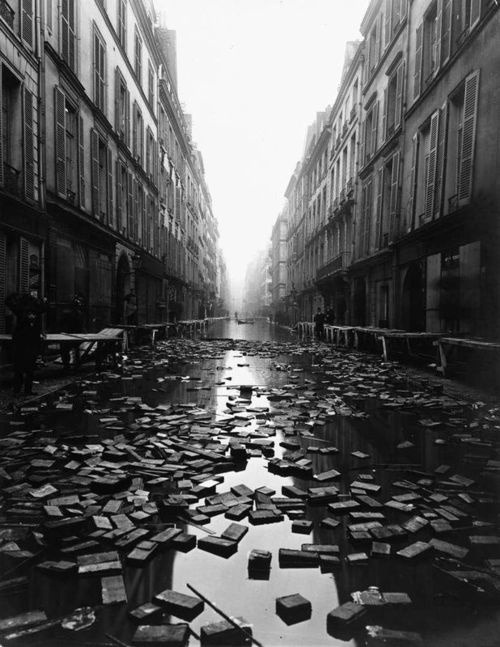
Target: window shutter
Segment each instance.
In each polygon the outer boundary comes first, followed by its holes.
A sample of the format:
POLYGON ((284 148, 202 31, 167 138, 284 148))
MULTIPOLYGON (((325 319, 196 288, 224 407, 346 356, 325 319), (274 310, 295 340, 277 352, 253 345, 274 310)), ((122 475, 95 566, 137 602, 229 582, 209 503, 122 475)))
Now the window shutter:
POLYGON ((127 235, 130 239, 133 234, 134 203, 133 184, 133 178, 132 173, 128 172, 127 175, 127 235))
POLYGON ((445 163, 445 157, 447 130, 447 104, 445 103, 439 113, 438 142, 437 151, 436 174, 436 178, 434 202, 434 217, 440 217, 442 206, 442 196, 444 183, 445 163))
POLYGON ((65 198, 67 197, 66 186, 66 134, 65 111, 65 96, 56 85, 55 89, 55 142, 56 164, 56 189, 58 194, 65 198))
POLYGON ((125 217, 123 215, 125 205, 122 205, 121 201, 122 189, 121 178, 122 180, 121 171, 121 164, 118 157, 115 162, 116 188, 116 228, 118 232, 123 234, 125 217))
POLYGON ((401 124, 402 116, 403 100, 403 96, 405 63, 403 61, 397 69, 396 76, 396 89, 395 106, 395 110, 394 129, 397 130, 401 124))
POLYGON ((393 240, 394 234, 397 228, 397 221, 399 214, 399 186, 400 164, 401 157, 399 151, 393 155, 392 160, 391 186, 390 197, 390 206, 389 211, 390 215, 389 230, 390 239, 393 240))
POLYGON ((381 247, 382 235, 382 228, 383 220, 382 216, 383 202, 383 183, 384 169, 382 166, 377 173, 377 187, 376 210, 376 223, 375 246, 377 250, 381 247))
POLYGON ((409 0, 401 0, 401 9, 400 7, 401 15, 401 21, 405 19, 403 18, 406 18, 407 12, 407 1, 409 0))
MULTIPOLYGON (((388 103, 388 89, 387 86, 384 90, 383 104, 382 117, 382 142, 385 142, 387 138, 387 125, 389 116, 388 111, 389 106, 388 103)), ((390 79, 389 82, 390 84, 390 79)))
POLYGON ((414 227, 415 194, 416 192, 416 173, 418 158, 419 141, 417 132, 412 139, 412 148, 411 165, 410 176, 409 197, 407 211, 407 232, 411 231, 414 227))
POLYGON ((470 5, 470 26, 471 30, 479 21, 481 12, 481 0, 471 0, 470 5))
POLYGON ((377 138, 378 120, 379 104, 378 100, 373 107, 372 129, 371 136, 371 152, 372 158, 375 153, 377 149, 377 138))
POLYGON ((29 244, 26 239, 21 237, 19 240, 19 292, 22 294, 28 292, 29 288, 29 244))
POLYGON ((25 88, 24 91, 24 186, 26 198, 34 199, 34 147, 33 124, 33 94, 25 88))
POLYGON ((421 90, 422 57, 423 37, 423 24, 420 24, 416 30, 416 40, 415 61, 414 78, 413 99, 416 100, 420 94, 421 90))
POLYGON ((107 224, 112 227, 117 227, 114 219, 113 204, 113 167, 112 152, 109 147, 107 150, 107 216, 107 224))
POLYGON ((466 78, 465 84, 461 149, 460 154, 458 199, 460 207, 470 200, 472 190, 473 168, 478 101, 479 69, 466 78))
POLYGON ((130 149, 130 93, 128 89, 126 89, 125 94, 125 142, 130 149))
POLYGON ((69 40, 70 36, 69 31, 69 16, 68 18, 69 2, 62 2, 60 12, 61 12, 60 29, 60 52, 62 57, 66 62, 70 63, 69 48, 69 40))
MULTIPOLYGON (((0 185, 3 185, 4 181, 4 170, 3 159, 4 155, 3 150, 3 137, 2 135, 3 131, 3 124, 2 126, 3 118, 3 114, 2 108, 3 104, 2 93, 2 65, 0 65, 0 185)), ((0 326, 1 324, 1 316, 0 318, 0 326)), ((0 277, 3 276, 0 273, 0 277)), ((1 298, 0 303, 2 303, 1 298)), ((2 240, 0 237, 0 241, 2 240)), ((0 278, 0 282, 2 279, 0 278)))
POLYGON ((135 100, 133 103, 133 109, 132 118, 133 122, 132 129, 132 152, 133 156, 137 156, 138 141, 137 126, 138 128, 137 109, 137 103, 135 100))
POLYGON ((436 30, 435 53, 435 62, 434 75, 436 75, 440 67, 441 55, 441 38, 443 26, 443 0, 437 0, 436 17, 436 30))
POLYGON ((78 139, 79 161, 79 193, 80 207, 85 208, 85 158, 84 151, 85 153, 84 142, 84 125, 83 118, 80 114, 78 121, 79 126, 78 139))
POLYGON ((6 308, 5 304, 6 292, 6 277, 7 273, 6 262, 6 255, 7 251, 6 247, 6 236, 0 232, 0 333, 5 333, 5 324, 6 308))
POLYGON ((385 35, 384 40, 385 48, 387 48, 391 40, 391 8, 392 0, 386 0, 385 7, 385 26, 384 24, 385 31, 385 35))
POLYGON ((119 135, 122 128, 120 110, 120 74, 118 66, 115 69, 115 99, 114 103, 115 117, 114 124, 115 122, 115 130, 119 135))
POLYGON ((439 131, 439 109, 431 115, 430 129, 430 133, 429 137, 430 141, 430 145, 427 170, 427 176, 425 179, 425 195, 424 216, 426 220, 433 217, 434 211, 435 186, 436 180, 437 158, 437 151, 439 131))
POLYGON ((138 186, 137 181, 134 176, 133 181, 133 198, 134 202, 133 219, 132 228, 130 234, 133 238, 137 243, 138 237, 138 222, 140 215, 139 216, 138 193, 138 186))
POLYGON ((99 141, 97 132, 93 129, 91 129, 91 177, 92 199, 92 207, 94 215, 99 218, 100 217, 99 208, 99 141))
POLYGON ((33 0, 22 0, 21 9, 22 11, 21 16, 21 20, 22 24, 21 29, 22 38, 31 48, 33 44, 33 0))
POLYGON ((368 255, 370 250, 370 236, 371 222, 370 224, 371 216, 371 208, 372 186, 372 180, 370 179, 366 184, 364 188, 363 215, 363 255, 368 255))
POLYGON ((452 20, 452 0, 443 0, 442 5, 441 34, 439 50, 440 51, 441 61, 441 66, 449 59, 450 55, 452 20))

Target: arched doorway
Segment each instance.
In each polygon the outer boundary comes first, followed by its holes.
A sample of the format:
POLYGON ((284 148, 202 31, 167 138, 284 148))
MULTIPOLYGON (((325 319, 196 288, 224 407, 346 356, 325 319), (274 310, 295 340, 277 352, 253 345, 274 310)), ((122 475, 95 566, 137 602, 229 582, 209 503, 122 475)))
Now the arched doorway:
POLYGON ((117 269, 117 281, 116 300, 115 319, 117 323, 125 323, 124 310, 125 301, 124 300, 125 296, 131 292, 131 272, 130 263, 128 257, 125 253, 122 253, 119 259, 117 269))
POLYGON ((425 294, 425 282, 422 263, 414 263, 409 266, 404 279, 402 289, 402 325, 405 330, 418 332, 425 331, 426 327, 425 294))

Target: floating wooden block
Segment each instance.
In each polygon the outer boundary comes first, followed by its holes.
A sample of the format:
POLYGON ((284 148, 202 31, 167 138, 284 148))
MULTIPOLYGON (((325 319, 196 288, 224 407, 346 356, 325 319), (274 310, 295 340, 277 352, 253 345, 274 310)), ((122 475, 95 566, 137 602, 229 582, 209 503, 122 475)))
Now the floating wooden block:
POLYGON ((333 629, 353 623, 362 618, 366 612, 366 608, 361 605, 354 602, 346 602, 327 614, 327 629, 329 632, 333 629))
POLYGON ((359 552, 355 553, 347 554, 346 559, 349 564, 354 564, 363 563, 367 561, 368 561, 368 555, 364 552, 359 552))
POLYGON ((80 575, 97 573, 121 571, 122 567, 118 553, 115 551, 108 551, 108 552, 79 555, 77 559, 78 563, 78 572, 80 575))
POLYGON ((276 598, 276 613, 282 620, 288 624, 293 624, 307 620, 311 617, 312 609, 311 602, 299 594, 294 594, 276 598))
POLYGON ((163 611, 161 607, 151 602, 146 602, 148 603, 143 604, 128 612, 129 617, 136 622, 141 623, 145 620, 152 620, 161 617, 163 611))
POLYGON ((401 592, 384 592, 383 597, 385 604, 392 605, 399 605, 401 604, 406 605, 412 603, 411 599, 407 593, 401 592))
POLYGON ((172 540, 180 534, 181 534, 182 530, 178 528, 167 528, 150 538, 150 541, 154 542, 158 544, 163 548, 168 548, 171 544, 172 540))
POLYGON ((341 565, 340 559, 338 556, 329 554, 319 554, 320 565, 320 569, 322 573, 328 573, 332 572, 341 565))
POLYGON ((237 504, 226 511, 225 516, 226 518, 238 521, 246 517, 252 508, 252 506, 243 504, 237 504))
POLYGON ((238 546, 237 542, 219 537, 208 536, 198 539, 198 548, 223 557, 228 557, 237 552, 238 546))
POLYGON ((235 523, 231 523, 221 534, 222 538, 237 542, 238 542, 245 536, 248 531, 248 527, 240 524, 235 523))
POLYGON ((252 549, 249 555, 248 564, 248 570, 269 570, 271 566, 272 554, 270 551, 257 549, 252 549))
POLYGON ((372 557, 383 557, 390 556, 391 552, 391 544, 384 542, 377 542, 375 541, 372 543, 371 554, 372 557))
POLYGON ((168 589, 154 596, 154 601, 164 606, 169 613, 185 620, 192 620, 200 614, 204 609, 204 602, 200 598, 170 590, 168 589))
POLYGON ((195 548, 197 544, 197 539, 196 535, 185 533, 181 533, 172 540, 171 545, 172 548, 186 553, 195 548))
POLYGON ((303 551, 316 553, 320 555, 339 555, 339 546, 332 544, 312 544, 306 543, 301 545, 301 550, 303 551))
POLYGON ((282 514, 278 514, 270 510, 252 510, 249 514, 249 519, 252 524, 257 525, 270 523, 274 523, 283 521, 284 517, 282 514))
POLYGON ((292 522, 291 529, 293 533, 306 534, 310 534, 313 528, 313 522, 308 520, 297 520, 292 522))
POLYGON ((21 614, 0 620, 0 632, 6 632, 10 630, 37 624, 46 621, 47 617, 44 611, 31 611, 21 614))
POLYGON ((247 486, 243 484, 239 484, 241 485, 234 486, 230 488, 230 491, 238 497, 244 497, 253 498, 254 494, 254 491, 247 486))
POLYGON ((340 521, 336 519, 329 517, 325 517, 325 518, 321 520, 320 525, 327 528, 333 529, 337 528, 340 524, 340 521))
POLYGON ((224 513, 228 510, 227 506, 222 504, 218 504, 214 505, 200 506, 197 509, 198 512, 204 515, 211 517, 224 513))
POLYGON ((319 557, 317 553, 310 552, 292 549, 279 548, 279 564, 280 568, 316 568, 319 564, 319 557))
POLYGON ((333 469, 314 475, 314 479, 322 482, 323 481, 330 480, 338 478, 341 474, 341 473, 334 469, 333 469))
POLYGON ((129 549, 140 541, 144 539, 150 532, 149 530, 142 528, 138 528, 122 537, 115 542, 115 546, 120 550, 124 550, 129 549))
POLYGON ((164 645, 170 647, 183 647, 188 644, 190 632, 188 624, 163 624, 161 625, 142 625, 138 627, 132 639, 136 643, 155 643, 164 645))
POLYGON ((126 561, 130 563, 138 566, 142 566, 154 556, 160 545, 155 542, 150 541, 146 540, 137 545, 126 557, 126 561))
POLYGON ((407 559, 411 559, 422 556, 433 548, 429 543, 418 541, 401 550, 397 551, 396 554, 407 559))
POLYGON ((200 639, 201 645, 230 645, 236 647, 250 644, 249 636, 252 636, 252 627, 243 617, 237 617, 232 619, 241 629, 235 628, 232 624, 225 620, 218 622, 210 623, 202 626, 200 630, 200 639))
POLYGON ((45 561, 37 565, 37 568, 54 574, 63 575, 74 574, 77 569, 77 564, 73 562, 61 560, 59 561, 45 561))
POLYGON ((127 601, 127 596, 122 575, 117 575, 115 576, 110 576, 102 578, 101 582, 102 590, 102 596, 103 604, 113 604, 127 601))
POLYGON ((351 500, 340 501, 333 503, 329 503, 327 507, 329 511, 333 513, 338 515, 347 513, 354 509, 358 508, 361 505, 356 501, 351 499, 351 500))
POLYGON ((357 481, 352 482, 350 487, 364 490, 369 491, 373 493, 377 493, 380 491, 381 487, 380 485, 375 484, 364 481, 359 481, 358 479, 357 481))

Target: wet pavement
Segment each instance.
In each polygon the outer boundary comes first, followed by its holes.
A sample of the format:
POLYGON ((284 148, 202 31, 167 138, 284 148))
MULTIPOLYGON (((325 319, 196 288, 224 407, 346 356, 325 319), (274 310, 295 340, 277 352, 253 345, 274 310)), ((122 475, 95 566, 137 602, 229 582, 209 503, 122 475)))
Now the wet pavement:
MULTIPOLYGON (((208 340, 175 339, 131 352, 122 372, 88 378, 36 405, 29 403, 1 418, 0 645, 132 644, 139 623, 128 614, 167 589, 195 597, 191 586, 231 617, 243 617, 262 645, 497 645, 500 628, 500 540, 498 536, 498 497, 500 408, 493 402, 462 398, 426 376, 367 355, 297 340, 291 333, 262 321, 241 325, 229 320, 212 328, 208 340), (29 636, 12 637, 17 622, 19 632, 30 628, 25 617, 3 627, 2 620, 41 610, 54 625, 29 636), (80 607, 93 607, 95 620, 80 632, 63 628, 58 621, 80 607), (248 571, 249 555, 253 549, 271 552, 270 570, 248 571), (277 614, 276 599, 299 593, 307 602, 277 614), (153 542, 154 555, 139 566, 131 553, 143 541, 153 542), (243 538, 210 546, 204 538, 224 536, 232 522, 243 538), (330 612, 353 599, 356 617, 351 623, 330 612), (174 542, 157 534, 175 527, 190 536, 174 542), (84 566, 93 561, 98 563, 92 574, 84 566), (112 553, 94 560, 84 556, 112 553)), ((141 621, 146 625, 189 623, 189 645, 197 645, 206 624, 223 620, 208 604, 194 617, 162 601, 154 619, 141 621)))

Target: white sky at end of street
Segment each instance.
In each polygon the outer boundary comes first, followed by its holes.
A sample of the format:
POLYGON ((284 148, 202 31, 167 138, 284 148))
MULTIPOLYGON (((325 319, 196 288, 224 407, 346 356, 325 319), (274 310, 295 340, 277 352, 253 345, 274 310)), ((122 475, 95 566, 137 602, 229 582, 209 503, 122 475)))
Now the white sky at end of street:
POLYGON ((302 157, 307 127, 314 121, 317 112, 334 103, 342 72, 346 41, 361 39, 359 27, 370 0, 154 0, 163 25, 177 32, 177 65, 179 98, 193 118, 193 138, 203 155, 207 183, 212 197, 214 214, 219 223, 220 240, 231 283, 241 284, 248 263, 269 241, 273 225, 285 202, 284 192, 296 164, 302 157))

